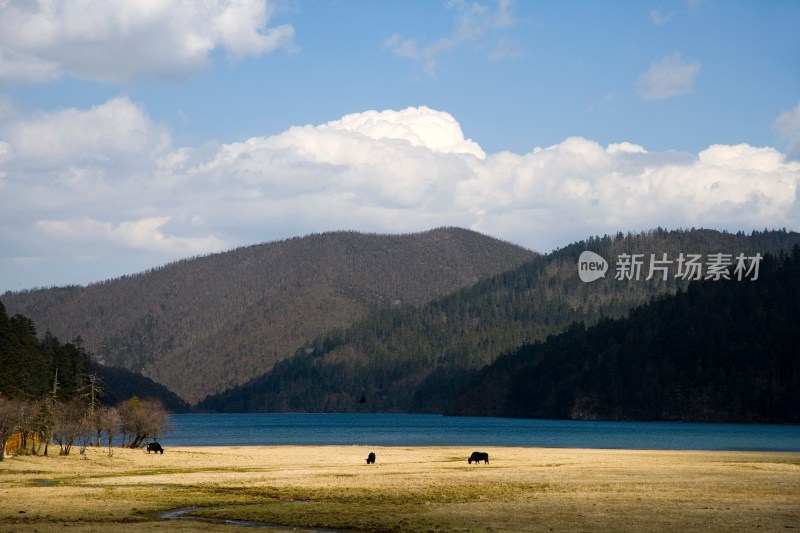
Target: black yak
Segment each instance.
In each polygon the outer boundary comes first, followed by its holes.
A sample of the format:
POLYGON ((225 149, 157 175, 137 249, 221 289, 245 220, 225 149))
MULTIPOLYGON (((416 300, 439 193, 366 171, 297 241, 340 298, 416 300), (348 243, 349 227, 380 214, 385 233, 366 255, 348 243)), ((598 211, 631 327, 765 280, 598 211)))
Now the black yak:
POLYGON ((367 464, 374 464, 376 459, 374 452, 370 452, 366 460, 367 464))
POLYGON ((160 452, 161 454, 165 453, 161 445, 157 442, 152 442, 154 443, 148 443, 146 447, 148 455, 151 451, 155 453, 156 453, 160 452))
POLYGON ((468 463, 471 464, 474 460, 477 465, 480 461, 484 461, 485 465, 489 463, 489 456, 487 452, 482 452, 474 451, 468 459, 468 463))

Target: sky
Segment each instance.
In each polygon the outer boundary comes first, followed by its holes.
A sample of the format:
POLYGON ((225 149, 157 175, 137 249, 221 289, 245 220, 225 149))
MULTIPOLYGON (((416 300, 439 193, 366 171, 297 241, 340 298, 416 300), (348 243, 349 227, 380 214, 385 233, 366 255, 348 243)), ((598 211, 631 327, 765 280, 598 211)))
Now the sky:
POLYGON ((789 0, 587 1, 281 0, 0 0, 0 292, 95 282, 144 271, 175 260, 313 233, 342 230, 397 234, 448 226, 466 227, 544 253, 589 236, 650 229, 703 227, 731 231, 777 228, 800 230, 800 2, 789 0))

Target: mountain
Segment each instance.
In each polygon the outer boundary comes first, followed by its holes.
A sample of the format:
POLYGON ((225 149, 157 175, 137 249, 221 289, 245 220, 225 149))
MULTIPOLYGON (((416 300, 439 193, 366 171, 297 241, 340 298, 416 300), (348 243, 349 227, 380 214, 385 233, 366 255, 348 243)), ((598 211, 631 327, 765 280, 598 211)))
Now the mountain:
POLYGON ((795 247, 789 256, 766 256, 760 265, 757 281, 719 280, 693 281, 687 289, 632 310, 626 318, 604 320, 590 328, 576 323, 563 334, 548 338, 546 342, 527 345, 502 357, 481 372, 454 401, 449 414, 545 418, 710 421, 800 423, 800 353, 797 349, 800 339, 800 247, 795 247))
POLYGON ((84 396, 88 391, 90 378, 96 378, 95 383, 99 385, 101 401, 112 406, 135 395, 141 398, 158 399, 169 410, 175 412, 188 410, 188 405, 164 387, 144 377, 126 370, 107 367, 92 361, 81 340, 63 343, 48 332, 38 340, 35 322, 22 315, 8 316, 4 305, 0 300, 0 397, 13 398, 35 401, 51 394, 56 381, 57 400, 66 401, 77 396, 84 396))
POLYGON ((295 356, 279 363, 269 372, 247 384, 210 397, 198 405, 201 409, 223 411, 392 411, 442 412, 483 366, 489 365, 504 353, 564 331, 573 321, 591 325, 606 317, 623 317, 633 308, 663 294, 672 294, 688 285, 688 280, 677 276, 681 254, 697 254, 705 263, 720 253, 730 254, 731 261, 740 254, 773 253, 790 249, 800 241, 800 234, 783 230, 733 234, 708 230, 658 230, 635 234, 595 237, 571 245, 547 255, 539 256, 515 268, 421 306, 387 309, 373 314, 347 328, 331 331, 296 352, 295 356), (578 257, 589 249, 610 262, 606 276, 591 283, 581 281, 578 271, 578 257), (627 256, 639 255, 647 263, 639 279, 614 279, 618 264, 627 256), (666 282, 658 269, 652 279, 646 280, 652 260, 661 261, 670 260, 666 282))
POLYGON ((82 338, 85 346, 101 363, 138 372, 169 388, 190 402, 254 379, 312 339, 332 329, 343 328, 377 310, 420 305, 484 278, 513 268, 535 256, 534 252, 481 234, 457 228, 443 228, 416 234, 402 235, 378 235, 349 232, 327 233, 240 248, 227 252, 180 261, 146 272, 94 284, 6 293, 1 297, 10 313, 20 313, 32 318, 40 327, 62 338, 82 338))
POLYGON ((101 399, 107 405, 115 406, 135 396, 141 399, 151 399, 158 400, 167 411, 175 413, 189 412, 190 408, 188 403, 164 386, 150 379, 139 374, 122 368, 108 367, 95 362, 92 365, 92 370, 99 379, 103 392, 101 399))

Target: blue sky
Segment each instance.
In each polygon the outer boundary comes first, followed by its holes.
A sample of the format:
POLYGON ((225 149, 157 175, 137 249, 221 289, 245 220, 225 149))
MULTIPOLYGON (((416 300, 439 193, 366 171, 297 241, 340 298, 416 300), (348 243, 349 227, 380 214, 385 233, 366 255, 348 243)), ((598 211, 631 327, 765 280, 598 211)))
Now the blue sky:
POLYGON ((797 185, 800 180, 800 3, 792 1, 570 2, 300 1, 220 0, 203 4, 177 0, 147 3, 98 1, 37 3, 0 1, 0 291, 97 281, 153 267, 175 259, 314 232, 343 229, 395 233, 448 225, 468 227, 544 252, 590 235, 652 228, 701 226, 732 230, 800 226, 797 185))

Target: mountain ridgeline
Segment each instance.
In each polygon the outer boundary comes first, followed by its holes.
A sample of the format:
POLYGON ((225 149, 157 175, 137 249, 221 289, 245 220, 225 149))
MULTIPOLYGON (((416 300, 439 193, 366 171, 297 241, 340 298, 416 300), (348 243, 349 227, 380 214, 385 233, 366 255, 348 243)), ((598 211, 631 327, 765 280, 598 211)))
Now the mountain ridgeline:
POLYGON ((546 342, 526 345, 502 357, 478 374, 449 407, 449 414, 567 419, 800 422, 800 321, 800 247, 796 246, 789 255, 766 256, 760 266, 759 277, 756 281, 718 280, 693 281, 686 291, 663 297, 634 310, 624 319, 603 319, 591 328, 575 323, 565 333, 548 338, 546 342))
MULTIPOLYGON (((690 282, 680 275, 682 254, 695 254, 707 270, 717 254, 728 254, 732 263, 741 253, 748 258, 789 250, 800 241, 800 233, 773 231, 731 234, 708 230, 658 231, 593 238, 535 258, 514 269, 483 280, 471 286, 419 306, 380 310, 349 326, 322 334, 265 374, 247 384, 210 397, 199 404, 199 409, 219 411, 410 412, 443 412, 483 414, 511 413, 501 408, 480 410, 482 403, 491 406, 504 397, 506 374, 481 374, 483 368, 522 346, 535 344, 566 330, 574 322, 589 327, 600 321, 624 317, 634 308, 661 296, 685 290, 690 282), (578 277, 578 257, 588 249, 609 260, 607 276, 587 284, 578 277), (640 254, 644 262, 639 279, 614 279, 617 266, 623 258, 640 254), (480 376, 497 376, 485 394, 465 395, 464 390, 479 390, 480 376), (666 280, 659 270, 647 281, 653 258, 667 267, 666 280)), ((571 403, 568 410, 559 411, 557 416, 608 417, 627 416, 571 403)), ((759 290, 759 281, 744 280, 735 282, 759 290)), ((673 416, 669 410, 647 417, 673 416)), ((592 396, 584 396, 586 405, 591 406, 592 396)), ((692 327, 703 329, 702 319, 692 327)), ((678 372, 664 376, 678 379, 678 372)), ((711 312, 703 320, 715 320, 711 312)), ((719 283, 719 290, 732 285, 719 283)), ((636 325, 647 330, 651 326, 636 325)))
POLYGON ((791 394, 800 383, 796 348, 800 335, 793 323, 800 314, 800 234, 783 230, 733 234, 707 230, 655 231, 589 238, 543 256, 467 230, 447 228, 413 235, 386 236, 339 232, 259 245, 174 263, 150 272, 91 285, 3 294, 0 393, 10 397, 37 398, 52 387, 57 367, 62 394, 77 394, 80 379, 92 373, 108 385, 110 404, 131 395, 159 398, 170 410, 183 411, 189 398, 198 410, 233 412, 445 412, 449 414, 619 419, 797 421, 797 401, 791 394), (584 251, 595 252, 609 266, 605 276, 588 283, 580 279, 578 261, 584 251), (37 339, 34 321, 48 333, 37 339), (78 340, 63 345, 55 335, 78 340), (154 377, 158 383, 137 375, 137 371, 154 377))
POLYGON ((536 254, 515 245, 459 228, 443 228, 417 234, 401 235, 376 235, 347 232, 327 233, 240 248, 231 251, 180 261, 144 273, 89 285, 6 293, 0 297, 10 312, 25 315, 60 338, 82 338, 85 348, 105 364, 139 372, 168 387, 192 403, 210 394, 244 383, 270 371, 275 364, 326 331, 345 328, 373 312, 419 305, 524 263, 536 254))

